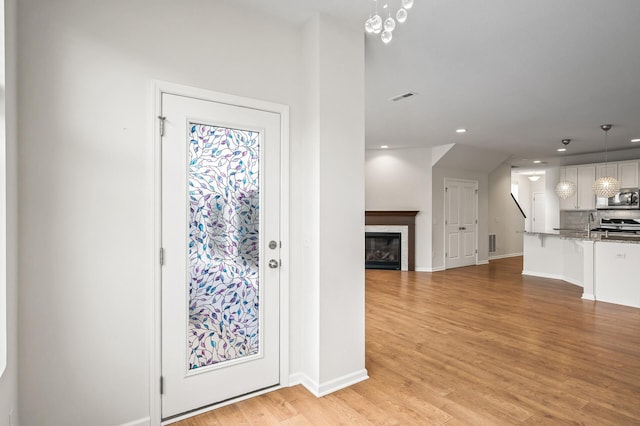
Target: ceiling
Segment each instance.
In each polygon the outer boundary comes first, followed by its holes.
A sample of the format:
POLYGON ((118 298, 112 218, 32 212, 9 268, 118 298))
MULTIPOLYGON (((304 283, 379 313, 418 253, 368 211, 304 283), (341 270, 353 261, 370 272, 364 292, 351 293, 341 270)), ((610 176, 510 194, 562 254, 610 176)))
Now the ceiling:
MULTIPOLYGON (((609 150, 640 149, 640 143, 632 144, 631 139, 640 138, 640 0, 416 0, 407 21, 396 29, 391 43, 385 46, 377 36, 366 35, 366 147, 377 150, 382 144, 397 148, 441 145, 454 143, 509 153, 513 165, 530 166, 533 160, 561 164, 566 156, 604 151, 604 132, 598 127, 606 122, 614 125, 608 136, 609 150), (418 92, 417 96, 393 103, 389 98, 409 91, 418 92), (556 152, 564 138, 572 139, 565 154, 556 152), (457 128, 467 128, 466 134, 455 133, 457 128)), ((292 22, 302 23, 316 12, 327 14, 354 28, 361 28, 371 9, 371 0, 234 0, 251 7, 257 7, 292 22)), ((388 2, 393 11, 398 8, 401 0, 379 0, 381 5, 388 2)))

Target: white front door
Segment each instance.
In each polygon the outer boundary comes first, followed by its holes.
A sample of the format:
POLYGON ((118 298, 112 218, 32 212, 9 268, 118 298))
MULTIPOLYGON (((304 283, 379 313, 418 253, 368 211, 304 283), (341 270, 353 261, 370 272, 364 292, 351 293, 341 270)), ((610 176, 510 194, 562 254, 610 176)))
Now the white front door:
POLYGON ((162 97, 162 115, 164 119, 164 135, 162 139, 162 244, 163 250, 162 285, 161 358, 163 382, 162 417, 166 419, 279 384, 279 341, 280 161, 281 117, 278 113, 164 93, 162 97))
POLYGON ((477 230, 477 181, 472 181, 449 179, 445 179, 445 269, 472 265, 476 265, 477 230))

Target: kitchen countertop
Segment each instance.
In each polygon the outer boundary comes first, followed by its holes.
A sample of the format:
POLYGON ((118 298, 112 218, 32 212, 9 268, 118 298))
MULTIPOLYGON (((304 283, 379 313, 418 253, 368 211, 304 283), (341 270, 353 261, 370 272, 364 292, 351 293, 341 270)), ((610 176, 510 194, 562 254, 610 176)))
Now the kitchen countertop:
POLYGON ((587 238, 587 231, 583 230, 563 229, 553 229, 551 230, 546 230, 543 232, 535 232, 525 231, 525 234, 543 236, 555 236, 563 239, 576 240, 600 242, 625 243, 636 244, 640 244, 640 235, 633 237, 627 237, 617 236, 613 233, 609 233, 609 237, 606 239, 603 232, 592 232, 591 237, 587 238))

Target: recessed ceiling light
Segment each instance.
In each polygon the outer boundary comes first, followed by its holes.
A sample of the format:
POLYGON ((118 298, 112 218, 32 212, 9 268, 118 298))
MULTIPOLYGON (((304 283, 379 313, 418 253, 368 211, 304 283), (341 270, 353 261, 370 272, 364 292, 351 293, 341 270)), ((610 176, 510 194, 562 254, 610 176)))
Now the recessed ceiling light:
POLYGON ((541 160, 534 160, 533 163, 536 164, 540 164, 541 162, 541 160))
POLYGON ((456 133, 466 133, 467 131, 467 130, 463 128, 460 128, 456 130, 456 133))
POLYGON ((387 145, 383 145, 379 147, 382 149, 387 149, 390 147, 387 145))
POLYGON ((640 138, 636 138, 638 139, 632 139, 631 142, 633 143, 640 142, 640 138))
POLYGON ((556 150, 559 152, 564 152, 568 150, 565 148, 560 148, 556 150))

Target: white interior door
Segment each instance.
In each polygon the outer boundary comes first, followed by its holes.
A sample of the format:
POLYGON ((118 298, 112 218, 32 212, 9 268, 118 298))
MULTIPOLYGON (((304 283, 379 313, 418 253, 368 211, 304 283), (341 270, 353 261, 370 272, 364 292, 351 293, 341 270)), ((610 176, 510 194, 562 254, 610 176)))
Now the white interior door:
POLYGON ((545 218, 545 193, 533 193, 533 213, 532 217, 533 225, 533 232, 544 232, 546 227, 545 218))
POLYGON ((182 96, 162 94, 162 113, 165 122, 162 143, 162 242, 164 257, 161 280, 162 302, 161 360, 163 381, 162 414, 164 419, 277 385, 279 381, 279 264, 280 146, 281 114, 182 96))
POLYGON ((446 269, 472 265, 476 265, 477 229, 477 181, 445 179, 445 265, 446 269))

